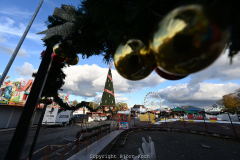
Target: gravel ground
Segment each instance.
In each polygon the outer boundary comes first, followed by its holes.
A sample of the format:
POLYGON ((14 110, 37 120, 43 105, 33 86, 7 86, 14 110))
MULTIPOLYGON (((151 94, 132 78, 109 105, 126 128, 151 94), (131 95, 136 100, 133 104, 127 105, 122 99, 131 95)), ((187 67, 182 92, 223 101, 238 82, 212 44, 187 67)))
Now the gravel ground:
MULTIPOLYGON (((155 145, 155 148, 157 156, 157 160, 174 160, 178 159, 185 160, 209 160, 207 159, 215 160, 236 160, 240 159, 240 155, 238 153, 240 149, 239 142, 233 141, 235 140, 216 138, 217 137, 206 136, 188 133, 175 132, 161 131, 142 131, 138 132, 134 132, 129 134, 125 146, 118 149, 117 156, 117 160, 121 160, 120 155, 133 155, 137 156, 139 153, 137 148, 142 148, 142 136, 148 141, 148 137, 150 136, 155 145), (204 147, 201 144, 212 147, 208 148, 204 147)), ((133 158, 128 158, 130 160, 133 158)))

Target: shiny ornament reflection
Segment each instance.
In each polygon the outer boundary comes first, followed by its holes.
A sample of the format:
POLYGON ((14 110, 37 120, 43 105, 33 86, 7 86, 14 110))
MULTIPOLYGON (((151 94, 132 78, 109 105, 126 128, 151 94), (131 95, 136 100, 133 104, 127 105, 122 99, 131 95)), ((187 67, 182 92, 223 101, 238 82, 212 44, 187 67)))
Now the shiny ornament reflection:
POLYGON ((228 32, 226 27, 219 25, 215 21, 213 17, 205 13, 205 8, 200 5, 190 5, 188 6, 179 7, 171 12, 158 24, 158 28, 156 32, 154 32, 153 39, 151 45, 151 49, 153 50, 156 61, 157 66, 161 67, 166 73, 177 75, 187 75, 201 70, 205 68, 215 61, 219 56, 223 50, 227 41, 228 32))
POLYGON ((66 57, 66 53, 65 49, 66 51, 65 47, 66 49, 66 44, 62 43, 59 43, 55 44, 53 48, 53 52, 57 55, 62 57, 66 57))
POLYGON ((66 61, 66 63, 70 65, 74 65, 78 64, 79 60, 79 57, 77 55, 73 58, 68 58, 67 56, 66 61))
POLYGON ((131 39, 133 40, 129 40, 126 44, 121 44, 117 49, 114 55, 114 64, 116 69, 121 76, 129 80, 140 80, 146 77, 153 71, 154 67, 154 60, 153 55, 140 40, 139 40, 131 39))
POLYGON ((163 78, 169 80, 179 80, 184 78, 188 76, 181 76, 173 75, 166 73, 163 71, 162 71, 160 67, 155 67, 155 69, 154 69, 157 74, 163 78))

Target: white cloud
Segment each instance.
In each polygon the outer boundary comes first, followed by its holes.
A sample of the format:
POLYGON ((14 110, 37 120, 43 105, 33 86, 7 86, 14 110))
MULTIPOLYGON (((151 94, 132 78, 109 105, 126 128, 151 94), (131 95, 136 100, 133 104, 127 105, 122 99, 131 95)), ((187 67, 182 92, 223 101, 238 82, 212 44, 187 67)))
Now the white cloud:
POLYGON ((0 32, 0 42, 6 42, 6 39, 2 38, 1 39, 2 34, 0 32))
POLYGON ((59 5, 49 0, 45 0, 45 2, 52 6, 56 7, 57 6, 59 5))
MULTIPOLYGON (((118 102, 124 102, 129 101, 129 99, 123 96, 125 95, 121 94, 116 94, 115 92, 115 101, 118 102)), ((101 101, 102 95, 102 91, 101 93, 95 96, 94 100, 97 100, 99 103, 101 101)))
MULTIPOLYGON (((10 55, 12 55, 15 49, 10 47, 8 47, 0 43, 0 51, 2 51, 2 53, 10 55)), ((26 50, 24 49, 20 49, 18 52, 17 56, 22 57, 30 56, 26 53, 26 50)), ((2 34, 0 34, 0 42, 7 42, 7 40, 2 38, 1 39, 2 34)))
MULTIPOLYGON (((107 78, 108 68, 102 68, 98 66, 95 64, 91 65, 81 65, 69 67, 64 69, 64 73, 66 74, 65 83, 64 87, 63 88, 65 92, 72 91, 71 94, 76 95, 88 97, 93 97, 97 96, 97 92, 102 93, 103 91, 106 79, 107 78)), ((143 89, 147 87, 153 87, 160 83, 164 82, 165 80, 157 75, 156 74, 152 74, 146 78, 142 80, 135 82, 127 80, 121 77, 117 72, 117 71, 112 69, 113 82, 115 94, 118 93, 128 93, 128 89, 131 85, 132 91, 137 91, 143 89)), ((118 97, 124 100, 127 100, 123 98, 125 97, 118 97)))
POLYGON ((158 92, 162 99, 164 99, 163 105, 167 105, 172 107, 176 107, 177 105, 181 106, 186 105, 190 105, 198 107, 205 107, 210 106, 215 103, 216 103, 217 100, 221 99, 223 95, 234 92, 237 88, 240 88, 240 85, 235 83, 229 83, 231 82, 224 84, 201 83, 192 87, 188 87, 188 84, 178 84, 171 86, 168 87, 164 89, 160 89, 158 92))
MULTIPOLYGON (((6 47, 5 45, 1 44, 0 45, 0 49, 2 52, 3 53, 10 55, 12 55, 15 49, 14 49, 10 47, 6 47)), ((20 49, 18 52, 17 56, 21 57, 25 57, 29 56, 26 52, 26 50, 24 49, 20 49)))
POLYGON ((2 14, 16 18, 28 18, 34 14, 26 10, 25 11, 18 9, 20 8, 9 6, 2 6, 1 4, 0 9, 0 13, 2 14))
POLYGON ((122 94, 115 94, 115 98, 116 102, 122 102, 129 101, 129 99, 123 96, 125 95, 122 94))
POLYGON ((239 56, 235 56, 233 59, 233 63, 231 66, 229 63, 228 53, 229 51, 227 49, 226 53, 222 54, 211 66, 197 73, 193 74, 190 75, 191 81, 190 79, 189 86, 191 86, 191 87, 206 80, 219 80, 223 82, 229 81, 232 80, 240 79, 240 61, 239 56))
POLYGON ((32 76, 32 73, 36 72, 37 70, 33 68, 33 65, 27 62, 23 62, 25 63, 20 67, 17 67, 15 70, 16 74, 20 75, 21 76, 32 76))
MULTIPOLYGON (((1 32, 5 34, 15 36, 22 37, 23 34, 27 26, 19 22, 14 21, 14 20, 7 17, 0 17, 0 32, 1 32)), ((42 41, 41 40, 42 36, 38 35, 35 34, 37 33, 28 32, 27 36, 25 37, 33 40, 34 40, 39 43, 42 44, 42 41)))

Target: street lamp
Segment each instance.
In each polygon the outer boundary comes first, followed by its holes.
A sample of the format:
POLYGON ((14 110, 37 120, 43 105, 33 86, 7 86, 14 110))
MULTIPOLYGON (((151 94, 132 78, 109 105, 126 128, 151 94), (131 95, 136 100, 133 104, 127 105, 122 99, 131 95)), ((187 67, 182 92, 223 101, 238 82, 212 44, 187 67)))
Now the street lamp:
POLYGON ((207 126, 205 122, 205 118, 203 112, 204 111, 201 111, 204 122, 206 134, 207 134, 208 130, 207 132, 207 126))

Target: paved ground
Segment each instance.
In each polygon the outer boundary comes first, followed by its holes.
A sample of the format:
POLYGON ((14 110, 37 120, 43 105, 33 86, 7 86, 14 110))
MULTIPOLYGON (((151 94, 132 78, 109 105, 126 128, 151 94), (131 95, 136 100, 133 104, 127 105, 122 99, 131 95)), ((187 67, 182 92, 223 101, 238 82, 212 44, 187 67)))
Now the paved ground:
MULTIPOLYGON (((65 127, 48 127, 46 128, 42 127, 40 131, 37 143, 34 151, 36 151, 47 145, 61 145, 70 143, 72 141, 62 140, 62 139, 64 132, 65 127)), ((10 130, 12 131, 8 131, 0 132, 0 138, 1 136, 0 143, 0 160, 4 159, 7 150, 14 132, 14 130, 10 130)), ((27 157, 35 134, 36 128, 31 128, 25 145, 23 151, 21 158, 22 159, 26 160, 27 157)), ((80 130, 80 124, 74 124, 72 128, 71 135, 73 137, 75 137, 77 132, 80 130)), ((33 160, 42 158, 44 155, 44 150, 32 156, 33 160)), ((91 127, 95 126, 99 124, 99 122, 90 122, 91 127)), ((70 130, 70 125, 68 125, 68 130, 66 130, 65 135, 68 135, 70 130)), ((79 146, 79 148, 86 146, 82 144, 82 145, 79 146)), ((73 155, 76 150, 75 150, 71 152, 73 155)), ((104 122, 102 123, 106 123, 108 122, 104 122)), ((70 155, 72 154, 68 154, 68 156, 70 155)), ((49 152, 52 153, 52 152, 53 151, 49 152)), ((55 158, 58 159, 60 158, 55 158)))
MULTIPOLYGON (((232 140, 216 138, 214 137, 199 135, 187 133, 176 132, 158 131, 141 131, 139 132, 134 132, 128 135, 127 142, 124 147, 119 148, 117 154, 117 160, 121 160, 120 155, 126 154, 127 155, 139 155, 138 148, 142 148, 142 137, 145 137, 148 143, 148 136, 152 137, 153 142, 155 143, 155 147, 157 155, 157 160, 175 160, 179 159, 184 160, 213 160, 211 159, 218 160, 236 160, 240 159, 239 151, 240 149, 240 143, 232 140), (212 147, 210 149, 201 146, 200 144, 212 147)), ((127 159, 131 160, 131 158, 127 159)))

